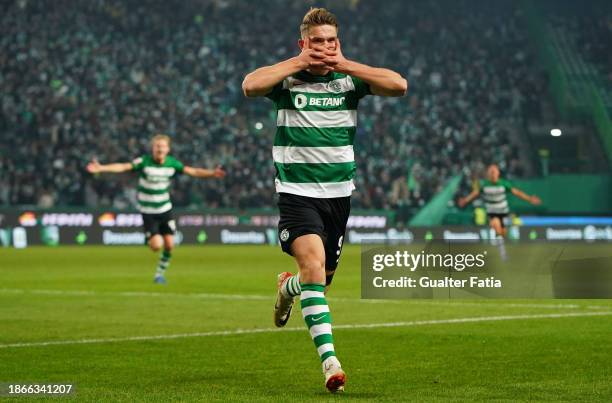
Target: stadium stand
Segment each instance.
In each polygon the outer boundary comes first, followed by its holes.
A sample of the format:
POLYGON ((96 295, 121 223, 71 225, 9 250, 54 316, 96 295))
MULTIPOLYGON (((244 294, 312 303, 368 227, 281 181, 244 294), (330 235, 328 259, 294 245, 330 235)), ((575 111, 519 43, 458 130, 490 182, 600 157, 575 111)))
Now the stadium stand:
MULTIPOLYGON (((156 132, 166 132, 173 137, 173 154, 189 164, 208 165, 222 164, 229 173, 224 181, 175 181, 173 197, 177 207, 270 207, 274 202, 271 144, 275 126, 269 101, 247 101, 240 90, 243 76, 254 67, 287 58, 297 53, 298 26, 306 5, 274 0, 261 0, 256 7, 241 1, 135 1, 101 0, 84 2, 19 0, 2 2, 0 21, 0 205, 78 206, 127 208, 135 204, 135 183, 130 175, 101 181, 84 172, 85 163, 94 156, 103 162, 130 160, 148 150, 148 139, 156 132)), ((339 16, 343 49, 346 56, 373 65, 388 66, 409 78, 409 96, 400 99, 366 98, 360 108, 356 148, 358 169, 353 207, 401 210, 406 218, 429 200, 455 174, 474 171, 492 161, 499 163, 509 179, 532 171, 521 129, 525 119, 538 120, 539 100, 547 94, 546 76, 538 71, 521 20, 521 12, 513 2, 484 2, 475 8, 472 1, 427 1, 416 11, 406 3, 395 2, 383 7, 367 1, 332 1, 325 4, 339 16)))

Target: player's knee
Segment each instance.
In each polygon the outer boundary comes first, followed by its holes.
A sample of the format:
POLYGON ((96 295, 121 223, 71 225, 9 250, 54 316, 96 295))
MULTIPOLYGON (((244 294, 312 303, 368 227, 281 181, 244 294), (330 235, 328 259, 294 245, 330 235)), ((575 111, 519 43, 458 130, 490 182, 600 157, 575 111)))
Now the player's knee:
POLYGON ((153 236, 149 241, 149 247, 153 252, 157 252, 161 250, 162 246, 162 242, 160 238, 157 236, 153 236))
POLYGON ((303 282, 310 283, 320 283, 322 284, 325 280, 324 259, 321 259, 318 255, 313 253, 304 255, 298 260, 298 264, 300 273, 300 277, 303 282))
POLYGON ((323 273, 324 269, 324 261, 314 254, 308 255, 301 259, 299 263, 300 269, 301 271, 305 271, 311 273, 323 273))
POLYGON ((504 228, 500 225, 502 224, 498 224, 495 228, 496 231, 498 235, 503 235, 504 231, 504 228))
POLYGON ((300 277, 303 282, 312 283, 324 284, 325 278, 325 252, 320 236, 310 234, 296 239, 292 245, 292 253, 299 267, 300 277))

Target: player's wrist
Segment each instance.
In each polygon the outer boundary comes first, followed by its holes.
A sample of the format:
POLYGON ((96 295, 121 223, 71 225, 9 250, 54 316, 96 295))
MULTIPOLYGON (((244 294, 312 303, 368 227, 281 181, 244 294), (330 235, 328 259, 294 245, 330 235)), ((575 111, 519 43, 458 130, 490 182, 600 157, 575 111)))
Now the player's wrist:
POLYGON ((297 56, 290 59, 292 65, 296 71, 295 72, 307 69, 309 67, 309 63, 307 61, 303 60, 298 56, 297 56))
POLYGON ((355 63, 347 59, 344 59, 334 66, 334 71, 341 73, 348 74, 346 75, 351 75, 354 73, 355 69, 355 63))

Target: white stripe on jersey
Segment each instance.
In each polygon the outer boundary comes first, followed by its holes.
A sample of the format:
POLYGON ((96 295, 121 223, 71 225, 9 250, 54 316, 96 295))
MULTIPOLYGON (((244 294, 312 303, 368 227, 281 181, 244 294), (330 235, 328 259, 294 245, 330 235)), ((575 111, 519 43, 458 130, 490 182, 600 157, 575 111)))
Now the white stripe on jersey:
POLYGON ((280 163, 341 163, 354 161, 354 153, 352 144, 347 146, 329 147, 308 147, 286 146, 273 146, 273 158, 275 162, 280 163))

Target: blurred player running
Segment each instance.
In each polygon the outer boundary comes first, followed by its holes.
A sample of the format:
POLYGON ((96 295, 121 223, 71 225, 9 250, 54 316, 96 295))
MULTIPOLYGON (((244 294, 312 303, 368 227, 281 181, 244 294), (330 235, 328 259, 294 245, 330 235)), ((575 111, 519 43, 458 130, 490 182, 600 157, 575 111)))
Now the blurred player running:
POLYGON ((94 160, 87 165, 87 171, 93 174, 102 173, 119 173, 131 171, 139 171, 138 194, 138 208, 142 215, 146 242, 152 251, 157 252, 163 248, 153 282, 160 284, 166 284, 165 274, 171 259, 176 227, 172 212, 172 205, 169 193, 171 180, 176 174, 184 173, 190 176, 200 178, 224 178, 225 172, 219 167, 213 170, 186 166, 175 158, 169 155, 170 147, 170 137, 162 134, 156 134, 151 141, 152 150, 151 155, 144 155, 131 162, 102 164, 94 160))
POLYGON ((369 94, 385 96, 403 96, 407 90, 407 81, 397 73, 387 69, 371 67, 348 60, 342 54, 336 17, 326 9, 313 8, 304 16, 300 29, 301 38, 298 42, 301 52, 298 56, 254 71, 245 77, 242 88, 248 97, 265 96, 274 102, 277 112, 277 128, 273 150, 273 157, 276 170, 276 189, 279 194, 279 237, 282 250, 295 258, 300 272, 296 275, 286 272, 278 275, 278 289, 274 315, 275 324, 279 327, 287 324, 295 296, 300 296, 302 314, 321 360, 326 386, 331 392, 343 391, 346 377, 336 356, 332 333, 332 321, 325 294, 338 264, 350 209, 350 195, 354 188, 353 179, 356 170, 353 147, 357 119, 356 112, 359 100, 369 94))
POLYGON ((482 198, 484 202, 490 226, 495 232, 499 240, 500 250, 502 256, 505 260, 505 250, 503 247, 503 240, 508 232, 504 222, 510 213, 507 198, 508 192, 534 205, 538 205, 542 202, 536 195, 528 195, 519 189, 513 186, 510 181, 500 178, 500 172, 499 167, 495 164, 491 164, 487 169, 487 179, 480 180, 478 184, 468 196, 459 199, 458 204, 462 208, 473 201, 482 193, 482 198))

